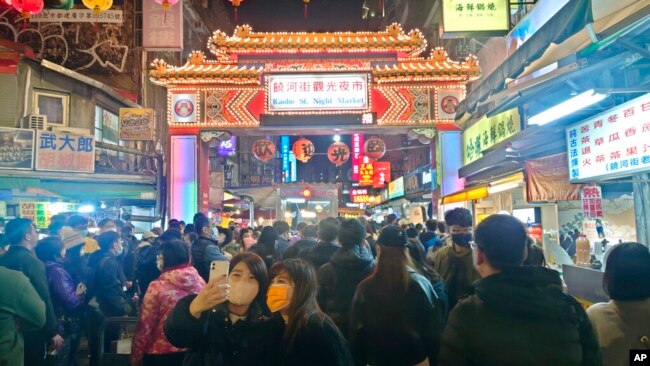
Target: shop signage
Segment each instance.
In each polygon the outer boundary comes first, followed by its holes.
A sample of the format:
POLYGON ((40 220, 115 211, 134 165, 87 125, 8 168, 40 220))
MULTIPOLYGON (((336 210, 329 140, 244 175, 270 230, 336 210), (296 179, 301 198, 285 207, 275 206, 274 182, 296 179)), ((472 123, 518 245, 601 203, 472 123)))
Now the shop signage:
POLYGON ((362 162, 359 169, 359 186, 373 186, 374 182, 374 168, 372 160, 365 156, 362 157, 362 162))
POLYGON ((582 188, 582 197, 583 217, 588 218, 595 219, 603 217, 602 202, 602 192, 600 186, 586 186, 582 188))
POLYGON ((569 172, 566 153, 563 153, 536 159, 527 160, 525 168, 527 181, 526 184, 527 202, 550 202, 561 201, 580 200, 580 192, 582 185, 569 183, 569 172))
POLYGON ((637 172, 650 170, 650 93, 642 96, 566 129, 568 147, 568 158, 571 182, 576 182, 590 180, 617 175, 627 175, 637 172))
MULTIPOLYGON (((380 202, 383 202, 388 201, 389 197, 389 189, 382 189, 380 193, 380 202)), ((390 186, 390 183, 389 184, 390 186)))
POLYGON ((288 184, 291 180, 291 167, 290 154, 294 154, 290 150, 290 138, 287 134, 280 137, 281 146, 282 168, 282 175, 283 173, 282 181, 288 184))
POLYGON ((400 197, 404 195, 404 179, 403 177, 399 177, 399 178, 389 183, 388 188, 388 198, 391 199, 400 197))
POLYGON ((336 188, 314 187, 313 186, 309 187, 304 186, 300 187, 295 186, 291 187, 280 187, 280 195, 282 199, 289 198, 304 198, 304 194, 305 190, 309 189, 311 193, 311 200, 314 200, 328 198, 334 198, 338 197, 338 191, 336 188))
POLYGON ((463 98, 464 91, 461 89, 445 89, 441 90, 438 90, 436 96, 437 94, 437 119, 445 119, 454 120, 457 108, 463 98))
POLYGON ((509 0, 442 0, 443 18, 443 38, 451 38, 471 35, 492 36, 503 36, 509 31, 510 17, 509 0))
POLYGON ((190 94, 172 94, 171 101, 171 123, 180 123, 197 122, 197 96, 194 92, 190 94))
POLYGON ((426 165, 404 175, 404 194, 410 194, 422 192, 430 192, 432 189, 432 175, 430 166, 426 165))
POLYGON ((179 0, 177 3, 167 9, 154 1, 144 1, 142 4, 142 46, 145 50, 152 51, 179 50, 183 50, 183 9, 184 5, 182 0, 179 0))
POLYGON ((219 157, 230 157, 235 155, 236 147, 237 146, 236 141, 236 136, 232 136, 227 140, 219 141, 219 144, 217 149, 219 157))
POLYGON ((154 137, 153 135, 154 127, 154 113, 153 109, 145 108, 120 108, 119 113, 119 140, 126 140, 152 141, 154 137))
POLYGON ((373 181, 373 188, 385 188, 391 179, 391 162, 375 162, 373 165, 374 170, 373 181))
POLYGON ((94 14, 93 10, 89 9, 70 9, 66 10, 54 9, 44 9, 39 13, 30 15, 29 22, 35 22, 70 23, 106 23, 123 24, 123 10, 105 10, 98 14, 94 14))
POLYGON ((521 131, 521 123, 518 108, 515 108, 490 117, 485 116, 462 133, 463 145, 463 158, 464 166, 482 157, 484 151, 501 142, 521 131))
POLYGON ((352 181, 357 182, 359 181, 359 175, 360 159, 362 151, 362 147, 364 146, 364 134, 352 134, 352 158, 351 156, 352 163, 352 181))
POLYGON ((94 172, 95 166, 95 155, 94 136, 90 135, 75 135, 63 132, 53 132, 37 130, 36 159, 35 170, 42 170, 63 171, 74 172, 94 172))
POLYGON ((50 218, 55 214, 63 212, 76 212, 78 204, 74 203, 69 203, 57 202, 53 203, 47 202, 21 202, 19 206, 19 214, 21 218, 31 219, 38 228, 47 228, 50 222, 50 218))
POLYGON ((0 128, 0 169, 24 169, 31 170, 33 167, 34 151, 34 130, 6 128, 0 128))
POLYGON ((365 188, 351 188, 350 191, 350 199, 352 202, 357 204, 362 203, 367 204, 371 202, 371 197, 369 193, 369 190, 365 188))
POLYGON ((345 110, 365 110, 369 109, 368 86, 368 75, 363 73, 348 74, 342 73, 338 74, 279 74, 266 76, 268 91, 267 107, 269 112, 314 111, 334 110, 338 111, 345 110))

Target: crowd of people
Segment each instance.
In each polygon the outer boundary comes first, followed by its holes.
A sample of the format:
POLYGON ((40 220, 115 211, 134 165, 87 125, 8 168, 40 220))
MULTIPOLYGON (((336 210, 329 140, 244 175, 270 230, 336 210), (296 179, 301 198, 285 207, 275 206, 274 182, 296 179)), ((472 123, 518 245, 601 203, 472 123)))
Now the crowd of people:
POLYGON ((108 218, 98 223, 95 235, 88 232, 89 220, 81 216, 53 217, 47 236, 41 239, 33 221, 19 217, 5 224, 5 253, 0 258, 0 365, 77 365, 83 336, 87 339, 90 365, 100 365, 103 352, 111 349, 122 336, 121 324, 107 322, 108 318, 137 317, 129 361, 131 365, 499 365, 627 365, 629 349, 650 349, 650 253, 645 245, 634 243, 617 244, 606 259, 604 288, 612 301, 585 308, 565 290, 559 273, 546 267, 540 251, 528 237, 525 225, 511 215, 492 215, 474 227, 471 212, 459 207, 445 213, 444 220, 429 219, 421 226, 390 214, 378 230, 366 219, 324 218, 314 225, 300 222, 295 233, 284 220, 262 228, 218 227, 206 216, 198 212, 190 223, 170 219, 165 232, 158 228, 143 233, 140 241, 133 234, 132 224, 108 218), (226 276, 212 271, 215 261, 230 267, 226 276))

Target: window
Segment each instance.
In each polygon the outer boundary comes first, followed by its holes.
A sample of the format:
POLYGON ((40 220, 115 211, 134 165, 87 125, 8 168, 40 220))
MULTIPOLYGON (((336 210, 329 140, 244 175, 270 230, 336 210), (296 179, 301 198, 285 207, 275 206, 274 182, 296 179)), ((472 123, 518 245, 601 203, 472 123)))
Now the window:
POLYGON ((119 142, 119 120, 118 116, 103 108, 96 106, 95 109, 95 140, 98 141, 117 145, 119 142))
POLYGON ((47 115, 47 121, 49 125, 68 126, 69 95, 50 91, 38 91, 34 90, 34 114, 47 115))

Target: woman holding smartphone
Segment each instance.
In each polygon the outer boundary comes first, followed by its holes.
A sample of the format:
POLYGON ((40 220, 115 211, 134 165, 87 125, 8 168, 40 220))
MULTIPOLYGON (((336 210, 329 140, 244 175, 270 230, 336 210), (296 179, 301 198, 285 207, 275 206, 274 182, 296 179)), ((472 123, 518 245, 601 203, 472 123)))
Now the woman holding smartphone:
POLYGON ((295 259, 289 259, 277 263, 272 267, 271 272, 273 280, 267 295, 267 304, 277 320, 283 325, 282 351, 280 364, 284 366, 302 365, 319 366, 330 366, 355 365, 349 351, 347 342, 333 321, 320 310, 316 300, 317 288, 316 274, 312 266, 303 260, 295 259))
POLYGON ((240 253, 230 261, 227 283, 225 276, 213 277, 198 295, 190 295, 180 300, 165 323, 164 331, 170 343, 180 348, 189 348, 184 365, 277 365, 279 361, 282 333, 282 324, 273 320, 265 302, 265 296, 269 281, 266 267, 262 258, 252 253, 240 253))

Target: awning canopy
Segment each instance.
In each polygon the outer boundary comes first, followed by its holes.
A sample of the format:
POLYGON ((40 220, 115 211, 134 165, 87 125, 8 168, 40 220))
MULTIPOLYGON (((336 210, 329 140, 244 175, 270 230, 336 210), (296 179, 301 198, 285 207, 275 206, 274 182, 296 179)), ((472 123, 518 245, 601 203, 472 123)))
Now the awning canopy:
POLYGON ((81 201, 93 201, 106 200, 129 199, 156 200, 156 193, 153 186, 146 185, 107 183, 73 182, 49 181, 41 180, 41 187, 62 196, 81 201))
POLYGON ((488 189, 488 185, 478 186, 480 187, 469 188, 443 197, 442 202, 444 204, 448 204, 480 199, 483 198, 488 197, 489 194, 488 189))

